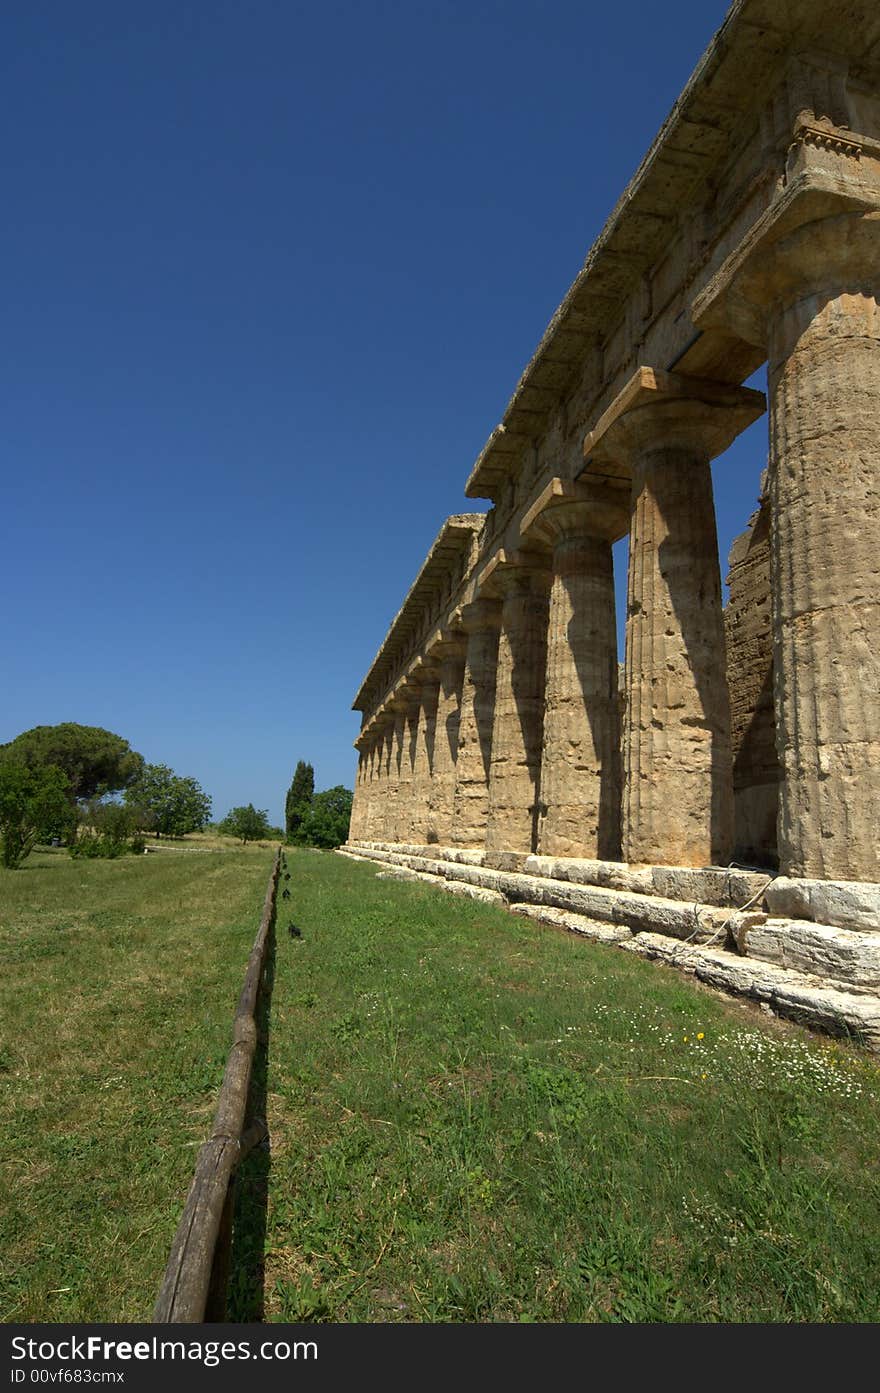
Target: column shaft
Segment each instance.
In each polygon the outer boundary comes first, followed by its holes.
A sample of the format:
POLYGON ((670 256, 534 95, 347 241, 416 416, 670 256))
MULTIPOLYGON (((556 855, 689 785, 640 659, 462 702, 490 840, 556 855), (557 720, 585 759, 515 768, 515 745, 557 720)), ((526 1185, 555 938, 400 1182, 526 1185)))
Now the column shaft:
POLYGON ((615 608, 611 543, 602 538, 583 535, 559 537, 553 549, 553 583, 550 599, 541 783, 541 802, 545 810, 540 835, 540 851, 545 855, 616 859, 620 856, 620 726, 615 608))
POLYGON ((770 363, 771 425, 771 551, 777 744, 783 771, 779 825, 780 863, 787 874, 880 882, 880 606, 877 569, 880 546, 880 308, 876 294, 854 293, 812 294, 788 306, 771 324, 770 363))
POLYGON ((547 645, 549 570, 513 565, 503 571, 498 583, 503 591, 501 634, 499 644, 489 789, 489 807, 486 843, 487 850, 531 853, 536 849, 539 812, 542 732, 547 645))
POLYGON ((399 773, 395 820, 395 840, 400 843, 410 843, 414 842, 413 829, 413 778, 419 720, 420 704, 418 693, 408 689, 403 697, 404 705, 402 729, 399 733, 399 773))
POLYGON ((496 676, 501 618, 501 604, 499 600, 481 599, 463 608, 462 621, 467 633, 467 647, 461 700, 455 777, 454 810, 451 845, 480 849, 485 845, 488 811, 488 797, 496 687, 496 676))
POLYGON ((733 833, 729 700, 726 683, 720 577, 710 463, 680 447, 641 450, 634 461, 626 639, 626 687, 623 855, 628 862, 703 865, 728 859, 733 833))
POLYGON ((415 844, 426 845, 433 836, 430 808, 439 688, 439 673, 420 676, 420 695, 412 781, 412 839, 415 844))
POLYGON ((449 845, 453 830, 454 799, 466 642, 464 637, 457 640, 447 640, 437 651, 440 661, 438 701, 436 715, 428 840, 441 845, 449 845))

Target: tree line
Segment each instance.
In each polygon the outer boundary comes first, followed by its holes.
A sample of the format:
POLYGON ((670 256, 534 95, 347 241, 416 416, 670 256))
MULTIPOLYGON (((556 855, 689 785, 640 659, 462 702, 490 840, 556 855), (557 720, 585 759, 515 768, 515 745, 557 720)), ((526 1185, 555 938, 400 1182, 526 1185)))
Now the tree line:
MULTIPOLYGON (((145 850, 146 837, 182 837, 210 826, 212 801, 193 777, 177 775, 168 765, 148 763, 124 738, 102 728, 63 723, 55 726, 37 726, 0 747, 0 859, 5 867, 15 870, 38 844, 64 845, 74 857, 112 857, 145 850)), ((233 808, 214 830, 245 842, 276 837, 293 844, 333 849, 347 839, 353 793, 342 786, 315 792, 313 765, 299 760, 286 799, 284 829, 271 826, 267 813, 251 804, 233 808)))
POLYGON ((55 726, 37 726, 0 747, 0 837, 4 867, 17 868, 37 843, 66 845, 74 857, 117 856, 127 851, 143 851, 146 835, 178 837, 205 827, 211 815, 211 800, 194 778, 177 775, 168 765, 148 763, 124 738, 102 728, 63 723, 55 726))

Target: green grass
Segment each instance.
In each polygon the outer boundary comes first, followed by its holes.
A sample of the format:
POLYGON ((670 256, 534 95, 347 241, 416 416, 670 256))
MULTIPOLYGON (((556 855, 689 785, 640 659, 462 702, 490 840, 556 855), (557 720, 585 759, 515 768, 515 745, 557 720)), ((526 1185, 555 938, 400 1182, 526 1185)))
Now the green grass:
POLYGON ((64 852, 34 854, 15 872, 0 871, 0 1186, 4 1197, 0 1219, 0 1319, 7 1321, 149 1320, 200 1143, 209 1128, 230 1042, 232 1015, 257 927, 271 863, 269 849, 121 858, 116 861, 73 862, 64 852))
POLYGON ((875 1321, 880 1315, 880 1134, 878 1065, 858 1051, 813 1037, 710 994, 670 971, 426 887, 377 880, 371 868, 325 855, 293 852, 290 914, 280 913, 267 1086, 271 1142, 264 1279, 253 1248, 235 1272, 233 1310, 239 1318, 259 1311, 263 1279, 266 1319, 356 1321, 875 1321), (299 940, 283 932, 290 916, 303 931, 299 940))
MULTIPOLYGON (((280 902, 267 1051, 256 1060, 255 1102, 270 1118, 271 1150, 257 1149, 242 1168, 230 1313, 236 1319, 370 1321, 876 1321, 880 1315, 878 1064, 857 1050, 812 1037, 703 991, 680 975, 430 888, 378 880, 371 868, 317 852, 289 851, 291 900, 280 902), (284 931, 291 917, 303 932, 297 940, 284 931)), ((77 864, 61 853, 33 855, 21 871, 0 874, 0 1104, 3 1210, 0 1222, 0 1319, 57 1321, 149 1319, 200 1142, 209 1128, 229 1042, 232 1016, 272 862, 269 849, 225 850, 77 864)))

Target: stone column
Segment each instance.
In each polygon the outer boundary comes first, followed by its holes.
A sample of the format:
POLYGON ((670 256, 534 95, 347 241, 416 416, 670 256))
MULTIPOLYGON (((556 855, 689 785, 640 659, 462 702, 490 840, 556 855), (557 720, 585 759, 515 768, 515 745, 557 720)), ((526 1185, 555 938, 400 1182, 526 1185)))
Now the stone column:
POLYGON ((488 796, 496 686, 496 675, 501 619, 501 600, 482 598, 462 607, 460 614, 467 641, 459 725, 451 845, 482 850, 485 844, 488 813, 488 796))
POLYGON ((554 479, 523 520, 522 534, 535 540, 542 538, 552 547, 553 582, 550 598, 541 777, 541 803, 544 810, 538 849, 547 856, 618 859, 620 855, 620 717, 615 606, 611 542, 625 533, 628 522, 628 493, 608 486, 565 483, 554 479))
POLYGON ((355 743, 355 747, 358 751, 358 764, 356 774, 348 841, 362 840, 363 834, 361 828, 364 820, 366 755, 359 739, 355 743))
POLYGON ((850 197, 824 195, 821 204, 804 194, 779 222, 720 272, 699 303, 700 322, 734 324, 746 338, 754 326, 764 334, 769 352, 771 563, 776 742, 782 768, 778 837, 781 870, 790 875, 880 882, 880 601, 877 577, 880 523, 880 212, 852 208, 850 197), (743 326, 743 306, 752 312, 743 326))
POLYGON ((585 441, 585 453, 593 457, 618 452, 630 462, 632 481, 626 648, 626 705, 624 728, 623 856, 627 862, 696 865, 726 863, 732 851, 733 811, 729 697, 727 692, 719 562, 710 463, 765 408, 762 394, 642 368, 585 441))
POLYGON ((398 698, 403 719, 400 725, 396 727, 398 743, 399 761, 398 786, 395 819, 395 839, 398 843, 411 844, 415 840, 413 834, 413 777, 420 708, 420 695, 418 690, 408 682, 400 690, 398 698))
POLYGON ((401 769, 405 739, 407 701, 399 693, 395 693, 387 703, 390 721, 389 738, 389 797, 388 842, 398 842, 402 840, 400 833, 403 794, 402 787, 401 769))
POLYGON ((541 748, 547 647, 548 603, 551 579, 548 561, 537 553, 516 552, 511 558, 502 554, 489 582, 502 599, 501 625, 496 680, 496 693, 489 786, 489 803, 486 850, 532 853, 536 848, 540 803, 541 748))
POLYGON ((880 352, 880 215, 836 217, 801 229, 776 250, 782 272, 769 322, 771 564, 777 740, 783 771, 779 825, 780 862, 787 874, 880 882, 880 352))
POLYGON ((436 714, 432 775, 429 814, 428 841, 442 846, 449 845, 453 832, 454 802, 462 692, 467 641, 465 635, 451 632, 431 648, 431 657, 439 661, 439 687, 436 714))
POLYGON ((422 658, 413 674, 413 680, 418 685, 419 697, 418 723, 413 764, 412 793, 412 842, 418 845, 427 844, 432 833, 430 818, 430 805, 436 730, 436 721, 439 692, 439 663, 422 658))
POLYGON ((377 747, 376 768, 377 774, 374 822, 374 840, 387 842, 393 840, 393 831, 391 827, 392 814, 390 768, 392 726, 388 713, 384 712, 377 718, 377 747))
POLYGON ((361 838, 366 841, 374 840, 376 789, 376 748, 373 728, 369 728, 364 736, 364 745, 365 761, 364 772, 362 825, 361 838))

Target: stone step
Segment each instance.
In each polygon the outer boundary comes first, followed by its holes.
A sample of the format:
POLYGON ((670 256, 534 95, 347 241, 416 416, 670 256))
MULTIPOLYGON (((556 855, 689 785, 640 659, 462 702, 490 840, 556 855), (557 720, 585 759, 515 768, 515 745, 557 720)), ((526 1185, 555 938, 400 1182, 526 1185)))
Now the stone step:
POLYGON ((575 858, 555 858, 506 852, 487 853, 482 851, 435 846, 366 842, 356 844, 373 850, 515 873, 519 873, 610 889, 627 891, 721 907, 734 907, 744 904, 749 898, 761 896, 771 879, 768 874, 726 867, 695 868, 662 866, 632 867, 623 863, 575 858))
POLYGON ((495 870, 483 865, 427 858, 419 848, 416 855, 401 850, 363 850, 367 858, 405 868, 434 880, 457 881, 500 895, 508 904, 539 904, 624 930, 629 934, 654 933, 698 944, 714 943, 723 948, 735 948, 741 955, 820 978, 853 993, 876 994, 880 989, 880 935, 771 916, 760 910, 734 910, 647 894, 516 872, 495 870))
POLYGON ((625 949, 649 960, 658 961, 693 976, 714 989, 760 1002, 781 1016, 834 1035, 852 1038, 874 1051, 880 1051, 880 999, 837 989, 805 973, 750 958, 743 958, 725 950, 672 942, 664 936, 645 932, 636 935, 596 923, 587 918, 545 906, 518 904, 510 912, 565 929, 591 940, 625 949))

